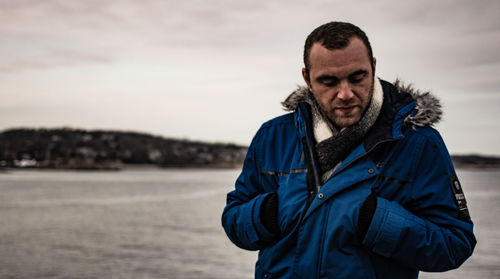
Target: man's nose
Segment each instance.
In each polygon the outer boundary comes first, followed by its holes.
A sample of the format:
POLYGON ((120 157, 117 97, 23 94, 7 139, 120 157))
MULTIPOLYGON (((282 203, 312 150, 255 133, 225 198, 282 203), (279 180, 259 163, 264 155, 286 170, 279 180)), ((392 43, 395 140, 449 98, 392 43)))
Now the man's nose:
POLYGON ((342 81, 339 86, 339 91, 337 96, 340 100, 347 101, 353 98, 354 96, 349 84, 347 81, 342 81))

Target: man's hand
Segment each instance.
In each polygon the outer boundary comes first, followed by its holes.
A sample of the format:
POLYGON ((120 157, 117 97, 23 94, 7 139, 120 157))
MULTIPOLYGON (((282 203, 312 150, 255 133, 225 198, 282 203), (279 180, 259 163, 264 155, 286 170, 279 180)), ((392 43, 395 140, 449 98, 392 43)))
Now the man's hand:
POLYGON ((372 192, 365 200, 361 206, 358 219, 359 236, 361 241, 363 240, 367 232, 370 225, 377 206, 377 202, 376 195, 372 192))
POLYGON ((267 196, 263 202, 260 213, 260 217, 262 222, 267 230, 271 233, 277 235, 280 233, 278 222, 278 198, 276 193, 272 193, 267 196))

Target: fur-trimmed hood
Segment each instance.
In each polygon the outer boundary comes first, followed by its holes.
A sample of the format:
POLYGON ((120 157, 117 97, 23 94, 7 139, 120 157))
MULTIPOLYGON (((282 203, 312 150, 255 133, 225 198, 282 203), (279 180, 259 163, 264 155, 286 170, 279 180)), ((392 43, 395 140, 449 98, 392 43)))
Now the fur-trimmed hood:
MULTIPOLYGON (((424 92, 414 88, 412 84, 406 84, 398 79, 393 83, 399 93, 403 93, 404 92, 409 93, 416 104, 415 108, 416 112, 410 114, 405 118, 404 123, 411 126, 432 126, 438 123, 442 117, 442 107, 438 98, 428 91, 424 92)), ((293 92, 281 103, 285 111, 295 111, 301 102, 305 102, 311 104, 315 102, 312 94, 306 86, 298 86, 298 88, 293 92)))

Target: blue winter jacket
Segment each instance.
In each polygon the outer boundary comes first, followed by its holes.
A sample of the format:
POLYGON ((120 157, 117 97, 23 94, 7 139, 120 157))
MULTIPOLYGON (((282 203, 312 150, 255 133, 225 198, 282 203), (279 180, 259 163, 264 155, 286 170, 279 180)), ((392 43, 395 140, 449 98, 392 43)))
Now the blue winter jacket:
POLYGON ((255 136, 249 148, 242 171, 235 184, 235 190, 227 194, 227 203, 222 216, 222 224, 230 240, 239 247, 250 250, 260 250, 255 271, 255 278, 418 278, 418 271, 444 271, 457 268, 472 254, 476 241, 464 197, 448 152, 438 132, 429 125, 440 119, 439 106, 428 93, 406 92, 383 80, 384 101, 378 119, 361 144, 352 151, 324 184, 320 182, 318 165, 314 149, 315 143, 311 128, 310 106, 300 100, 290 105, 295 111, 264 123, 255 136), (277 193, 279 233, 271 233, 264 225, 260 217, 261 208, 266 196, 277 193), (365 236, 361 236, 358 226, 360 206, 371 193, 376 194, 376 208, 365 236))

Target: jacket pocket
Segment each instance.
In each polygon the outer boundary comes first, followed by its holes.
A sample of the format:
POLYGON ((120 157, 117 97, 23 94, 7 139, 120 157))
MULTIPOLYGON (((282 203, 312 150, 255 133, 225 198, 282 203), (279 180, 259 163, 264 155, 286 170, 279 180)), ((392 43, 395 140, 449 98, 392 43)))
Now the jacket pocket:
POLYGON ((376 278, 374 270, 370 258, 370 253, 366 248, 361 245, 358 235, 357 221, 359 208, 366 197, 370 192, 368 183, 363 187, 359 187, 343 193, 324 204, 321 213, 324 217, 322 224, 323 230, 319 244, 322 245, 319 256, 320 261, 320 266, 318 266, 318 278, 357 278, 372 279, 376 278))
POLYGON ((278 225, 280 229, 281 237, 283 237, 291 233, 299 225, 308 197, 307 187, 305 185, 305 179, 306 173, 296 173, 292 172, 286 176, 281 176, 278 180, 279 186, 277 191, 278 199, 278 225))

